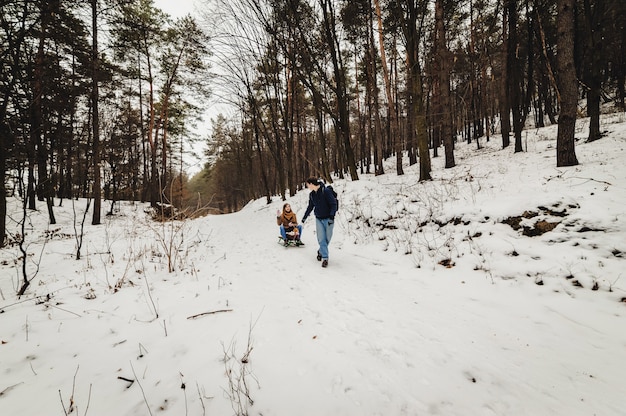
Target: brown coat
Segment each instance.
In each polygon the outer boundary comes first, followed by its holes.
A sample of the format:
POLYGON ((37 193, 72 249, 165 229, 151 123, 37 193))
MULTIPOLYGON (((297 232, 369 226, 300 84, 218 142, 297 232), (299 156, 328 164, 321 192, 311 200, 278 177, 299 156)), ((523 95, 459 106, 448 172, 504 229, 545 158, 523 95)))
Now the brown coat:
POLYGON ((285 230, 289 231, 298 224, 297 220, 296 215, 293 211, 289 212, 286 212, 283 210, 280 216, 277 216, 277 225, 281 226, 282 224, 285 229, 285 230))

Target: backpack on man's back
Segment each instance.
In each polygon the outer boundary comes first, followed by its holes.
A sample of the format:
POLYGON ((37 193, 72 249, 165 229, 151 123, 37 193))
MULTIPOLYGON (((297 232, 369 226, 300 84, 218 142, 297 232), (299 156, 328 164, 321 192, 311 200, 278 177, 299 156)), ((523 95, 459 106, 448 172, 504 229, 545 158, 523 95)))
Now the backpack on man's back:
POLYGON ((331 191, 335 198, 337 205, 337 211, 339 210, 339 206, 338 195, 336 191, 334 189, 332 185, 326 185, 327 188, 331 191))

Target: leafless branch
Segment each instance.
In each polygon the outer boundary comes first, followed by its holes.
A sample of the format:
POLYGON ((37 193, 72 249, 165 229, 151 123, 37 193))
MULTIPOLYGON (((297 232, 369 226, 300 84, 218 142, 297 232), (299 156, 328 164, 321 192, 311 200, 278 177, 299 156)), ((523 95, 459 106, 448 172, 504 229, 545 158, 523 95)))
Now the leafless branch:
POLYGON ((220 313, 225 312, 229 312, 234 310, 232 309, 222 309, 224 310, 220 310, 205 312, 201 313, 187 317, 187 319, 195 319, 202 316, 220 313))

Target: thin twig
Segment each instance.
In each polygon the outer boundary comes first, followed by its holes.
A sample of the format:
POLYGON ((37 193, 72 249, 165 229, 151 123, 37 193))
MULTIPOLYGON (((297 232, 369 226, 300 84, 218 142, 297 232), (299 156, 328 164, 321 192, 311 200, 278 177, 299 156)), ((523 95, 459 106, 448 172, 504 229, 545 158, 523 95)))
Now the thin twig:
POLYGON ((198 391, 199 397, 201 404, 203 410, 202 415, 205 416, 206 412, 206 410, 203 399, 198 383, 196 382, 197 389, 198 391))
POLYGON ((135 380, 132 380, 125 377, 119 376, 116 378, 127 382, 131 384, 127 387, 128 388, 133 384, 135 380))
MULTIPOLYGON (((4 389, 5 390, 0 391, 0 397, 4 396, 4 395, 17 386, 21 384, 23 384, 23 382, 22 382, 15 384, 4 389)), ((204 405, 203 406, 204 408, 204 405)))
POLYGON ((91 394, 92 390, 92 384, 90 384, 89 392, 88 397, 88 401, 86 407, 85 412, 83 416, 86 416, 90 403, 91 394))
POLYGON ((148 293, 148 296, 155 314, 155 319, 159 319, 159 314, 157 308, 153 299, 151 290, 148 281, 147 275, 145 272, 145 266, 143 266, 143 260, 142 262, 142 266, 144 270, 144 279, 148 293))
POLYGON ((47 305, 58 309, 65 312, 72 314, 78 317, 83 317, 80 314, 64 309, 52 304, 48 303, 47 305))
POLYGON ((612 183, 606 181, 594 179, 595 178, 588 178, 572 176, 570 179, 580 179, 582 180, 591 181, 607 185, 612 186, 612 183))
POLYGON ((6 305, 0 307, 0 312, 2 312, 7 308, 27 302, 32 301, 38 301, 42 298, 46 298, 47 299, 52 298, 53 294, 69 287, 68 285, 68 287, 64 287, 50 292, 44 295, 38 296, 34 296, 30 298, 22 299, 16 302, 6 305))
POLYGON ((201 313, 187 317, 187 319, 194 319, 205 315, 218 314, 216 313, 229 312, 234 310, 232 309, 222 309, 224 310, 220 310, 205 312, 201 313))
POLYGON ((185 416, 188 416, 188 406, 186 390, 186 385, 184 381, 183 379, 182 381, 182 373, 181 375, 181 389, 182 389, 184 393, 185 403, 185 416))
POLYGON ((60 389, 58 390, 60 399, 62 406, 63 409, 66 416, 68 415, 66 408, 65 410, 65 405, 64 405, 62 397, 61 391, 60 389))
POLYGON ((135 376, 135 380, 136 380, 140 388, 145 402, 148 409, 150 415, 152 416, 152 413, 146 397, 145 392, 135 372, 132 362, 129 362, 134 376, 135 376))
POLYGON ((144 355, 144 351, 147 355, 148 352, 146 348, 140 343, 139 344, 139 357, 143 357, 144 355))
POLYGON ((74 397, 75 389, 76 379, 79 369, 79 365, 77 365, 77 368, 75 373, 73 379, 72 391, 70 399, 70 406, 69 411, 70 413, 73 411, 75 400, 74 402, 74 397))

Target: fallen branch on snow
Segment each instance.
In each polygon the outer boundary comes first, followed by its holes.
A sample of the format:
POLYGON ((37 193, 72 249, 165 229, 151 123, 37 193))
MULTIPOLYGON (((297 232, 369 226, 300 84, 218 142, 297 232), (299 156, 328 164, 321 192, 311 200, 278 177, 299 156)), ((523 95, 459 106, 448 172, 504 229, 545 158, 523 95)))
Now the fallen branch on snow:
POLYGON ((7 393, 21 384, 23 384, 23 382, 22 382, 15 384, 4 389, 5 390, 0 391, 0 397, 1 397, 7 394, 7 393))
POLYGON ((229 312, 234 310, 232 309, 222 309, 224 310, 220 310, 205 312, 201 313, 187 317, 187 319, 194 319, 205 315, 218 314, 216 313, 229 312))

